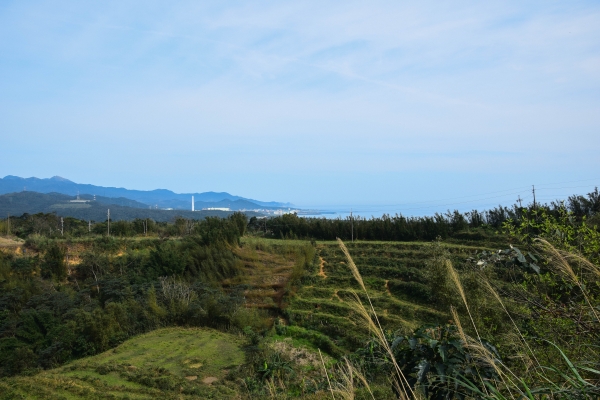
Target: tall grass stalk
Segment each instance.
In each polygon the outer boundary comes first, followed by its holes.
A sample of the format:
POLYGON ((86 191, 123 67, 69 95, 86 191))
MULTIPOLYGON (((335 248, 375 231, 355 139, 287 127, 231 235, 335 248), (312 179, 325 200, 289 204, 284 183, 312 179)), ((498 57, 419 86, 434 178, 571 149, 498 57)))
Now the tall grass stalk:
POLYGON ((526 347, 528 351, 531 355, 535 361, 538 367, 542 367, 530 346, 518 327, 512 316, 505 306, 505 305, 501 298, 491 284, 487 279, 483 278, 484 285, 490 294, 495 298, 509 318, 517 333, 520 340, 526 347))
POLYGON ((371 396, 372 399, 375 400, 374 394, 373 393, 368 382, 362 372, 357 369, 351 364, 347 358, 346 357, 346 362, 349 368, 352 368, 354 374, 367 390, 371 396))
POLYGON ((345 364, 340 367, 337 375, 341 381, 337 383, 337 387, 334 391, 340 395, 344 400, 354 400, 355 396, 354 379, 354 369, 346 357, 345 360, 344 358, 345 364))
MULTIPOLYGON (((505 386, 509 391, 509 395, 514 399, 510 386, 506 382, 505 377, 511 385, 515 386, 511 376, 518 380, 520 379, 508 368, 501 362, 495 358, 488 348, 484 346, 471 313, 465 293, 459 277, 450 260, 444 260, 448 273, 456 288, 464 304, 471 322, 477 335, 478 341, 471 340, 464 332, 458 314, 455 309, 451 306, 451 312, 460 334, 466 348, 473 352, 474 355, 482 360, 489 365, 493 367, 505 386), (502 365, 508 374, 501 370, 498 364, 502 365)), ((486 384, 483 388, 487 388, 486 384)))
POLYGON ((447 269, 449 275, 451 279, 455 285, 460 296, 464 304, 474 328, 476 335, 481 343, 481 338, 478 331, 475 323, 470 311, 464 290, 459 277, 450 260, 445 259, 444 263, 447 269))
MULTIPOLYGON (((576 367, 558 347, 551 343, 561 354, 568 367, 566 374, 557 367, 545 367, 541 365, 534 351, 527 341, 498 293, 487 278, 483 278, 482 285, 498 302, 510 320, 520 340, 526 349, 521 350, 531 355, 536 364, 539 378, 551 385, 531 390, 526 381, 500 360, 484 345, 469 306, 469 301, 462 285, 460 277, 448 259, 443 261, 450 279, 453 283, 463 303, 478 339, 471 338, 465 332, 455 306, 450 308, 451 314, 465 348, 475 360, 479 360, 492 367, 499 379, 491 381, 479 377, 480 383, 461 380, 456 380, 459 385, 474 394, 475 398, 490 399, 513 399, 594 398, 600 391, 597 387, 583 378, 579 371, 584 371, 600 376, 600 371, 584 366, 576 367), (561 383, 554 382, 545 375, 544 371, 551 371, 562 379, 561 383)), ((343 242, 338 238, 339 245, 347 259, 349 268, 368 300, 368 308, 363 304, 358 294, 354 292, 351 304, 365 326, 374 336, 384 350, 393 365, 395 373, 391 377, 401 399, 416 399, 420 395, 413 390, 399 366, 379 321, 369 294, 358 269, 343 242)), ((582 280, 575 272, 568 261, 575 261, 584 269, 600 278, 600 268, 579 255, 559 250, 543 239, 536 239, 539 249, 549 256, 550 267, 579 287, 591 312, 600 321, 590 299, 590 295, 582 280)), ((342 377, 345 392, 340 394, 346 399, 351 399, 347 389, 355 387, 347 382, 352 376, 352 365, 347 365, 342 377)), ((368 389, 368 383, 364 380, 365 385, 368 389)))
MULTIPOLYGON (((506 388, 511 399, 515 399, 513 391, 516 387, 520 397, 524 394, 518 387, 514 380, 519 381, 521 379, 517 377, 511 369, 495 357, 488 348, 483 345, 481 339, 475 340, 465 334, 459 317, 454 307, 451 307, 451 313, 460 335, 464 348, 468 350, 475 358, 481 360, 492 367, 500 378, 504 387, 506 388)), ((484 392, 480 392, 491 398, 497 398, 491 395, 492 391, 489 390, 489 382, 480 377, 483 387, 484 392)))
POLYGON ((368 330, 374 334, 380 344, 385 350, 389 357, 394 367, 396 374, 397 383, 401 390, 398 391, 403 399, 416 398, 416 395, 401 369, 396 360, 390 345, 385 337, 385 333, 381 325, 376 313, 367 289, 363 282, 362 277, 349 252, 342 240, 338 238, 337 240, 339 245, 347 259, 350 270, 356 280, 363 290, 369 303, 370 313, 363 304, 358 295, 354 292, 356 311, 362 316, 368 330))
MULTIPOLYGON (((486 289, 500 304, 503 310, 509 317, 520 339, 537 364, 538 376, 551 386, 534 390, 530 389, 523 378, 518 378, 513 371, 500 361, 494 362, 493 356, 488 349, 471 339, 464 332, 458 314, 452 306, 451 312, 461 337, 471 351, 493 366, 500 377, 509 396, 514 399, 513 391, 518 393, 519 398, 529 399, 544 398, 596 398, 600 390, 581 376, 580 370, 600 376, 600 371, 586 367, 576 367, 558 346, 551 342, 546 341, 559 352, 568 368, 567 374, 554 366, 548 367, 542 366, 499 295, 487 279, 483 278, 483 284, 486 289), (550 371, 562 378, 562 383, 553 382, 543 371, 550 371)), ((574 271, 569 261, 575 261, 597 277, 600 276, 600 269, 580 255, 557 249, 545 239, 534 239, 539 249, 549 257, 549 267, 579 287, 590 310, 599 322, 598 315, 590 300, 589 293, 581 279, 574 271)), ((500 388, 484 381, 484 392, 471 382, 467 382, 461 386, 474 390, 481 398, 492 399, 506 399, 500 388)), ((468 311, 467 298, 462 289, 458 275, 454 269, 449 266, 449 274, 457 289, 468 311)), ((473 317, 469 311, 469 317, 474 325, 473 317)))
POLYGON ((329 377, 320 349, 318 349, 319 354, 323 368, 328 384, 329 389, 331 393, 333 400, 335 400, 335 398, 332 386, 329 377))
MULTIPOLYGON (((574 254, 558 250, 552 244, 545 240, 540 238, 535 239, 535 241, 544 252, 550 256, 551 264, 561 273, 579 287, 590 309, 596 318, 596 321, 600 321, 600 319, 595 309, 591 303, 586 289, 577 275, 573 270, 568 261, 568 258, 574 258, 579 261, 583 260, 583 257, 576 257, 574 254)), ((587 268, 597 275, 600 275, 599 269, 587 260, 584 264, 587 268)))

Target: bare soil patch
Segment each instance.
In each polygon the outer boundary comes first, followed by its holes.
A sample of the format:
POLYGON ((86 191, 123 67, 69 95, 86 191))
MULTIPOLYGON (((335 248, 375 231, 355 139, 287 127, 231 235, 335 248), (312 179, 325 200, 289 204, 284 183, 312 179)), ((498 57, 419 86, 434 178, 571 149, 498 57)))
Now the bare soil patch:
POLYGON ((319 276, 323 277, 324 279, 328 277, 327 276, 325 273, 324 268, 324 264, 327 262, 321 257, 319 257, 320 263, 318 275, 319 276))

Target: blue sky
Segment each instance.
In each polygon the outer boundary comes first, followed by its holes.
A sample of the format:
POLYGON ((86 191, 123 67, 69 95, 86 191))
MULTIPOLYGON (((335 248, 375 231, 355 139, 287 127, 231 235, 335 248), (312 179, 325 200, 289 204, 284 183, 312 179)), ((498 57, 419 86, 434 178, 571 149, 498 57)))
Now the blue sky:
POLYGON ((465 209, 514 202, 516 193, 527 197, 531 183, 538 185, 541 199, 586 192, 600 181, 600 2, 408 2, 386 1, 356 2, 287 2, 19 1, 0 2, 0 175, 49 177, 57 174, 77 182, 142 189, 166 188, 179 192, 223 191, 260 200, 289 201, 302 206, 328 205, 394 207, 407 214, 422 214, 449 208, 465 209))

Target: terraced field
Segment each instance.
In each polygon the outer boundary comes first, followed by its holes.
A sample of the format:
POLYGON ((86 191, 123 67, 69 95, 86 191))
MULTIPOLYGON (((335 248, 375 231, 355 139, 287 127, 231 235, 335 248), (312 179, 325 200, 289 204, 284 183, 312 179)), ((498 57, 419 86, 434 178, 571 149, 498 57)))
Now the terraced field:
POLYGON ((56 369, 44 371, 36 375, 0 379, 0 399, 96 399, 205 398, 228 399, 238 397, 239 384, 228 373, 244 362, 244 354, 241 348, 243 342, 240 337, 210 329, 196 329, 168 328, 155 331, 127 341, 116 348, 95 356, 76 361, 56 369))
POLYGON ((275 316, 282 307, 285 295, 289 293, 290 286, 297 283, 305 267, 313 263, 314 250, 309 241, 293 240, 281 240, 244 238, 241 246, 233 251, 243 265, 242 272, 234 277, 223 281, 222 285, 226 289, 242 285, 247 288, 244 293, 246 300, 246 306, 256 308, 271 310, 275 316))
MULTIPOLYGON (((449 317, 446 313, 435 309, 430 302, 430 290, 424 270, 426 261, 431 257, 431 243, 367 242, 346 243, 346 244, 363 278, 384 329, 409 331, 425 323, 445 322, 449 317)), ((336 345, 345 350, 352 350, 364 343, 366 333, 357 323, 357 316, 348 300, 354 291, 360 294, 360 289, 346 264, 346 258, 336 242, 318 242, 315 262, 304 278, 304 283, 292 299, 285 311, 289 324, 313 331, 317 331, 329 337, 336 345)), ((489 248, 481 246, 458 244, 445 244, 457 264, 476 252, 489 248)))

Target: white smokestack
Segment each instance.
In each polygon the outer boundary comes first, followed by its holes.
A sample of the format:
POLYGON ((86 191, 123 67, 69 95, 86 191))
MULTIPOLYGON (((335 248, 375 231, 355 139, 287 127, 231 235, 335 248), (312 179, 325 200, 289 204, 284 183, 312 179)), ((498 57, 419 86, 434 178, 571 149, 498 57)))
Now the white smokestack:
POLYGON ((196 211, 194 209, 194 196, 192 196, 192 211, 196 211))

